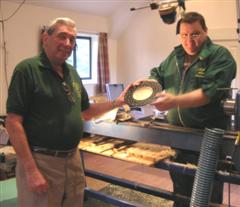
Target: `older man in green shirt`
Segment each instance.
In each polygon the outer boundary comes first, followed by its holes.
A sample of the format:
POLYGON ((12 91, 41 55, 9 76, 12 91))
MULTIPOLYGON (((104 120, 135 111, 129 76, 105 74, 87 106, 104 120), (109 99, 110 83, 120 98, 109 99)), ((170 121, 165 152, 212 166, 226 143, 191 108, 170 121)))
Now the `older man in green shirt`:
POLYGON ((83 195, 85 184, 84 174, 78 147, 79 141, 82 135, 83 125, 82 118, 87 119, 122 105, 124 103, 123 94, 115 101, 98 104, 90 104, 88 96, 80 78, 74 68, 65 62, 70 55, 75 45, 76 29, 74 21, 68 18, 57 18, 52 21, 44 34, 42 39, 43 45, 43 52, 38 56, 24 60, 16 66, 9 89, 9 94, 7 102, 7 111, 6 126, 10 136, 10 140, 16 152, 17 156, 16 176, 18 192, 18 207, 81 207, 83 204, 83 195))

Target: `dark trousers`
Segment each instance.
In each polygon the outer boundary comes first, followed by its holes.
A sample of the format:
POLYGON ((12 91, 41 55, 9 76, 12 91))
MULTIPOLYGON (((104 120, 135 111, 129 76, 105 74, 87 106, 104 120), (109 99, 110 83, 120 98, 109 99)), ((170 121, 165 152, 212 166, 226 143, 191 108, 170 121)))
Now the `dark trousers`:
MULTIPOLYGON (((174 193, 182 195, 191 198, 192 189, 193 187, 194 177, 189 175, 185 175, 181 173, 178 173, 172 170, 170 170, 170 175, 173 182, 173 189, 174 193)), ((197 165, 198 161, 199 155, 198 153, 189 151, 177 150, 177 154, 172 160, 172 161, 185 164, 189 163, 197 165)), ((211 198, 211 202, 221 204, 223 200, 223 189, 224 183, 219 181, 214 181, 213 185, 211 198)), ((176 201, 173 206, 176 207, 188 207, 190 206, 182 203, 183 202, 178 202, 176 201)))

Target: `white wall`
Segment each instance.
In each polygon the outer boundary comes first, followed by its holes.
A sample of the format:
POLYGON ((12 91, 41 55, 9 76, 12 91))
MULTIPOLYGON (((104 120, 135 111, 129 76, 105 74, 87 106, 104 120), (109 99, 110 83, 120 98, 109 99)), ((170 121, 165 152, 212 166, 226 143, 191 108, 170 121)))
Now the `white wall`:
POLYGON ((162 22, 157 11, 140 10, 135 12, 132 18, 130 23, 128 24, 128 28, 123 34, 119 40, 118 45, 118 68, 117 75, 119 82, 129 83, 137 79, 147 77, 149 72, 149 69, 153 67, 158 65, 167 55, 171 51, 172 47, 176 44, 175 29, 175 25, 167 25, 162 22))
MULTIPOLYGON (((106 18, 102 17, 61 10, 51 9, 40 7, 27 5, 25 4, 10 20, 5 23, 5 32, 7 52, 7 70, 8 82, 10 82, 12 72, 16 64, 23 59, 29 57, 36 55, 38 52, 38 37, 40 26, 48 24, 49 19, 50 20, 60 16, 67 16, 75 20, 77 25, 78 31, 85 32, 92 32, 96 33, 101 32, 109 32, 108 24, 108 20, 106 18)), ((2 37, 1 35, 0 40, 1 49, 0 47, 0 114, 5 114, 5 105, 7 94, 7 87, 5 81, 4 69, 3 60, 2 37)), ((111 70, 116 70, 116 40, 111 39, 109 40, 110 66, 111 70)), ((3 1, 1 5, 2 6, 3 16, 6 18, 17 8, 18 4, 3 1)), ((94 92, 95 84, 87 86, 91 96, 94 92)), ((116 72, 111 71, 111 75, 114 77, 109 77, 115 81, 116 79, 116 72)))
MULTIPOLYGON (((122 8, 108 19, 101 17, 90 15, 76 13, 68 11, 49 9, 27 5, 24 5, 14 17, 5 24, 8 59, 7 69, 8 73, 8 80, 9 82, 14 67, 22 59, 37 54, 38 48, 38 35, 39 27, 48 23, 49 20, 59 16, 69 16, 75 20, 79 31, 84 32, 109 32, 109 37, 110 77, 112 83, 121 82, 127 84, 137 79, 148 77, 151 68, 159 65, 167 56, 174 46, 178 44, 178 38, 175 34, 175 24, 169 25, 163 23, 157 11, 153 11, 146 9, 130 12, 128 8, 122 8)), ((239 55, 239 47, 236 50, 237 40, 237 36, 235 32, 237 27, 236 0, 186 0, 187 11, 197 11, 201 13, 205 16, 209 31, 210 36, 224 43, 227 38, 234 44, 233 49, 239 55)), ((0 114, 5 112, 5 103, 7 92, 4 76, 2 42, 2 37, 0 36, 0 114)), ((16 8, 18 4, 2 1, 2 10, 5 17, 12 13, 16 8)), ((91 96, 94 92, 95 85, 87 85, 87 89, 91 96)))
MULTIPOLYGON (((118 40, 118 65, 117 78, 118 82, 122 82, 128 84, 136 79, 148 77, 150 69, 157 66, 166 58, 169 53, 178 42, 178 38, 175 34, 175 30, 176 24, 170 25, 164 24, 157 11, 151 11, 148 9, 140 10, 134 12, 126 28, 118 40)), ((236 0, 187 0, 186 5, 187 11, 196 11, 204 15, 209 29, 210 36, 219 39, 228 39, 230 34, 232 40, 237 44, 237 36, 236 29, 237 25, 236 4, 236 0), (224 32, 226 30, 232 33, 224 32)))

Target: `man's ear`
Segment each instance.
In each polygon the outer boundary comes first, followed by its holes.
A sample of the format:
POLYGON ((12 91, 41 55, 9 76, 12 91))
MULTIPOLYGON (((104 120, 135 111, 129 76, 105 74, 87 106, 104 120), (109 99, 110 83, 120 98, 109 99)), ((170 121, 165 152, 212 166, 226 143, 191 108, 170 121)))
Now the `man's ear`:
POLYGON ((48 37, 48 35, 46 31, 44 31, 41 36, 42 43, 43 45, 46 44, 48 37))

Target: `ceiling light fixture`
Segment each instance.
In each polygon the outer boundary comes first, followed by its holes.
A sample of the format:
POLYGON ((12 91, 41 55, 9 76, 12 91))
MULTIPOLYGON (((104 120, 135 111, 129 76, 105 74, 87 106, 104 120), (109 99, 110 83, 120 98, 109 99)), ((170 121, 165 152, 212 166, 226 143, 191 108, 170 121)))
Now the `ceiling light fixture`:
POLYGON ((159 3, 153 1, 147 6, 136 8, 131 8, 130 11, 133 11, 142 9, 149 8, 152 10, 157 10, 158 8, 159 14, 164 23, 169 24, 171 24, 175 22, 177 13, 177 8, 179 8, 179 11, 182 12, 181 15, 185 10, 185 0, 161 0, 157 2, 159 3))

